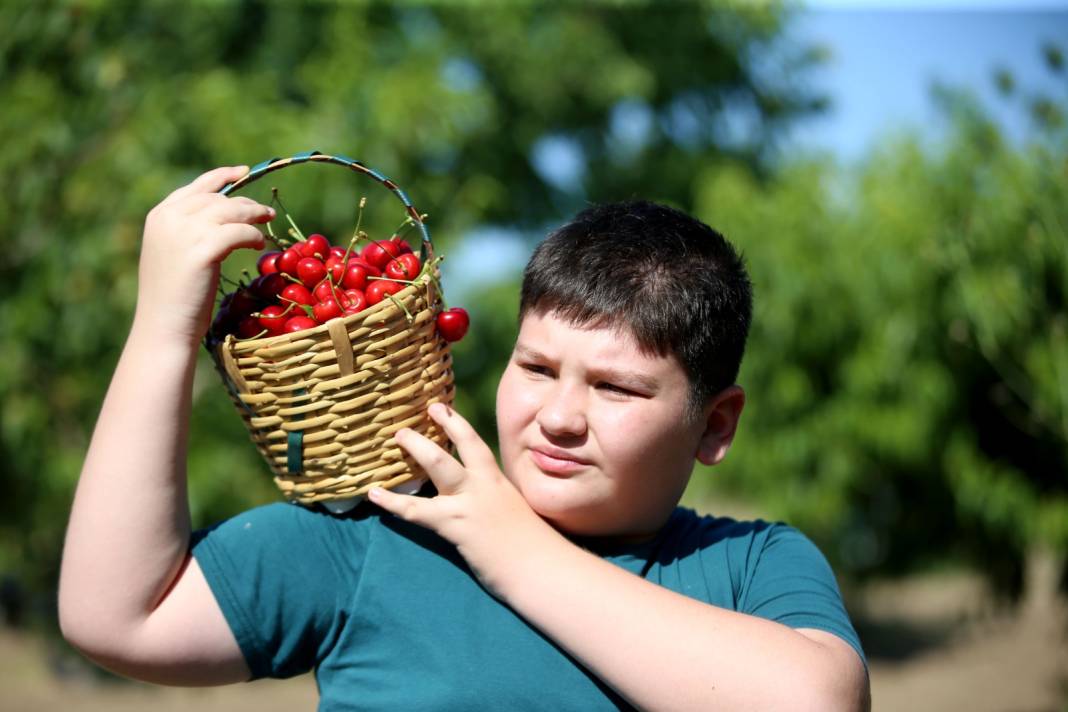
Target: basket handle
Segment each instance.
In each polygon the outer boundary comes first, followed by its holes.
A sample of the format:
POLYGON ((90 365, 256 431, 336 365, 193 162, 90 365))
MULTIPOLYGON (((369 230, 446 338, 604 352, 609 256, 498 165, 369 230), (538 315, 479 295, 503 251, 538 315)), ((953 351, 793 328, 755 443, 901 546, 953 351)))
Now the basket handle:
POLYGON ((289 166, 307 162, 330 163, 346 167, 356 172, 369 176, 393 192, 403 204, 408 215, 419 229, 421 236, 421 261, 426 262, 427 256, 433 254, 433 247, 429 233, 418 212, 402 189, 391 180, 357 160, 341 155, 328 155, 314 150, 297 154, 288 158, 272 158, 253 166, 245 176, 221 188, 218 192, 224 195, 228 195, 269 173, 289 166))

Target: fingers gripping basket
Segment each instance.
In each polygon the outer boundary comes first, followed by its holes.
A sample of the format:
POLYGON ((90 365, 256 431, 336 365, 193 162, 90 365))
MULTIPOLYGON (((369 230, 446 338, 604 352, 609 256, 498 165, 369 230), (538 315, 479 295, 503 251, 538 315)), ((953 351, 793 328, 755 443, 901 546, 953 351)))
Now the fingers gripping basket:
POLYGON ((360 312, 303 331, 266 338, 239 341, 230 336, 208 348, 254 443, 273 471, 276 484, 287 499, 306 504, 354 498, 374 486, 393 487, 426 474, 392 439, 399 429, 411 427, 447 449, 447 437, 425 412, 432 402, 452 403, 454 391, 449 344, 436 333, 436 314, 442 309, 432 242, 423 221, 402 190, 387 178, 351 158, 311 152, 284 159, 272 159, 255 166, 245 177, 221 189, 227 195, 273 171, 305 162, 340 165, 376 180, 399 198, 421 235, 422 274, 398 294, 360 312))

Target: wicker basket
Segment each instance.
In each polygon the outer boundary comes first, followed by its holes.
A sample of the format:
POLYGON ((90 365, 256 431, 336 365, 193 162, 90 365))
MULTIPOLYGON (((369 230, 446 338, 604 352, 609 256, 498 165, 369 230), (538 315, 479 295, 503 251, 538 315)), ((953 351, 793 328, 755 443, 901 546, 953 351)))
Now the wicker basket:
POLYGON ((374 179, 396 194, 421 233, 422 274, 394 297, 404 308, 387 299, 358 313, 303 331, 266 338, 238 341, 232 336, 208 348, 252 439, 274 473, 275 482, 287 499, 305 504, 316 502, 338 505, 362 495, 373 486, 393 487, 426 477, 423 471, 392 439, 402 427, 416 430, 447 449, 449 440, 425 412, 432 402, 451 403, 454 395, 450 348, 436 331, 436 317, 442 303, 436 288, 436 262, 428 231, 406 195, 390 180, 352 159, 310 152, 284 159, 272 159, 255 166, 248 175, 219 191, 228 195, 272 171, 305 162, 338 164, 374 179))

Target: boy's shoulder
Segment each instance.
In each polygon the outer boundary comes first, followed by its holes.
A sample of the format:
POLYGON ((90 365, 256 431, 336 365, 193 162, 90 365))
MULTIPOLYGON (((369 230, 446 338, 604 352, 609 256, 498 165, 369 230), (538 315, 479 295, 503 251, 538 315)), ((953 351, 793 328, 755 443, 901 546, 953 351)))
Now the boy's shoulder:
POLYGON ((827 559, 814 542, 798 529, 781 521, 744 520, 700 514, 679 506, 661 535, 663 539, 649 572, 656 582, 710 603, 775 621, 794 628, 814 628, 835 634, 851 645, 863 659, 863 651, 844 605, 835 575, 827 559))
POLYGON ((351 568, 351 553, 365 550, 372 535, 363 506, 343 516, 334 515, 319 507, 286 502, 275 502, 250 508, 229 518, 193 532, 190 545, 191 551, 200 559, 212 556, 229 565, 241 568, 258 561, 299 562, 298 569, 310 566, 317 562, 342 570, 351 568))
POLYGON ((273 502, 252 507, 196 532, 197 537, 202 538, 220 529, 246 533, 249 536, 286 536, 297 531, 309 532, 321 528, 335 526, 336 517, 316 506, 306 506, 289 502, 273 502))
POLYGON ((827 560, 815 544, 798 529, 784 522, 759 519, 748 520, 700 513, 682 506, 675 509, 661 534, 656 557, 660 565, 695 559, 702 561, 704 566, 722 571, 726 569, 740 586, 765 576, 771 571, 787 570, 794 574, 804 574, 811 571, 833 576, 827 560))
POLYGON ((784 530, 796 532, 793 528, 782 522, 772 522, 761 519, 744 520, 731 517, 698 512, 688 507, 678 506, 673 512, 662 533, 663 536, 676 541, 684 541, 693 547, 703 550, 719 547, 727 547, 763 545, 769 537, 784 530))

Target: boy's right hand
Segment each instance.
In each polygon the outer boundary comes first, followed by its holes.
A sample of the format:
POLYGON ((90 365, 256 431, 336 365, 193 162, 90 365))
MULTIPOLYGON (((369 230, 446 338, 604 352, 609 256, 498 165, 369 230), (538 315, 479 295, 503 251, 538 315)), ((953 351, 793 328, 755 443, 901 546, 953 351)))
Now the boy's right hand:
POLYGON ((221 262, 235 249, 245 247, 260 249, 264 247, 264 236, 254 224, 270 222, 276 214, 272 208, 245 197, 226 197, 216 191, 247 174, 248 166, 220 167, 203 174, 191 183, 174 191, 150 211, 146 219, 140 259, 138 294, 135 325, 150 331, 154 338, 177 341, 194 346, 202 339, 208 328, 219 278, 221 262))

